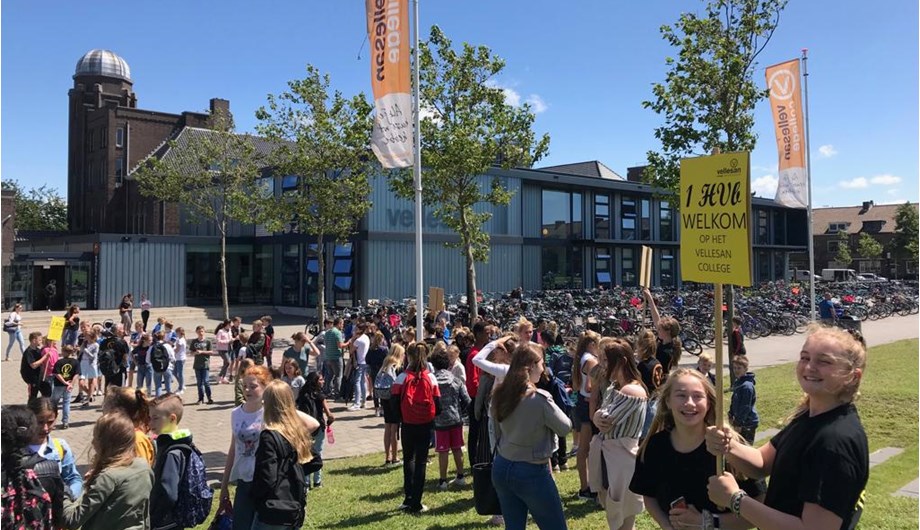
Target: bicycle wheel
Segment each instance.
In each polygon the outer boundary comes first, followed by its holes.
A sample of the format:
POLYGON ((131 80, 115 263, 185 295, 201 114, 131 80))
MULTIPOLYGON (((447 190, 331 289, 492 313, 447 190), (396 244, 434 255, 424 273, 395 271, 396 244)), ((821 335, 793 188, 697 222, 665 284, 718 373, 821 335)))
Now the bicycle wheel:
POLYGON ((695 334, 691 332, 682 332, 681 335, 682 349, 691 355, 698 356, 703 352, 703 346, 695 334))

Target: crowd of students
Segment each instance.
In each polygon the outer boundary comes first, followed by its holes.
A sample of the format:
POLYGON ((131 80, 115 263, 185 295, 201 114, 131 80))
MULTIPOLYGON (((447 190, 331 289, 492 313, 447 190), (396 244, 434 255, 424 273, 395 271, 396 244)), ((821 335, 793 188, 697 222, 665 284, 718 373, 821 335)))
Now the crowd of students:
MULTIPOLYGON (((22 374, 29 385, 29 407, 6 406, 3 415, 3 489, 15 492, 38 480, 50 496, 42 516, 47 528, 104 528, 117 516, 122 528, 182 528, 189 508, 178 501, 179 481, 196 457, 191 433, 181 427, 184 385, 181 362, 193 354, 199 404, 212 401, 208 380, 211 355, 223 360, 217 380, 235 384, 237 405, 230 413, 230 442, 219 491, 220 507, 233 507, 233 528, 298 528, 304 522, 306 490, 323 487, 322 454, 335 400, 351 403, 350 411, 371 407, 383 421, 384 466, 403 466, 403 498, 398 510, 424 514, 425 477, 431 449, 437 454, 438 490, 464 487, 474 464, 491 464, 491 481, 501 509, 489 522, 511 529, 524 529, 529 516, 542 529, 567 528, 566 516, 553 474, 567 470, 574 454, 580 484, 578 497, 603 507, 610 529, 634 529, 636 516, 645 509, 661 528, 853 528, 858 523, 868 472, 868 445, 854 405, 866 360, 865 345, 841 329, 813 328, 802 348, 796 374, 805 397, 781 432, 758 450, 752 447, 757 426, 755 375, 749 371, 739 327, 732 341, 730 427, 717 427, 712 360, 702 355, 696 369, 680 368, 679 323, 658 313, 653 296, 643 292, 655 328, 624 340, 585 331, 573 349, 566 348, 550 322, 535 326, 523 318, 507 333, 480 320, 469 327, 437 318, 426 321, 423 340, 415 341, 415 331, 392 332, 382 312, 367 320, 330 320, 317 338, 296 332, 279 365, 271 369, 271 319, 259 319, 246 334, 237 319, 219 324, 211 340, 200 325, 192 342, 164 321, 148 336, 139 321, 128 339, 118 324, 112 334, 127 344, 120 375, 107 373, 101 416, 94 429, 92 470, 81 478, 68 445, 51 434, 62 402, 66 429, 70 397, 55 391, 60 385, 70 391, 78 374, 91 374, 80 388, 87 406, 94 399, 93 370, 58 369, 77 349, 69 343, 58 360, 53 343, 40 349, 41 335, 30 334, 30 354, 23 356, 22 374), (727 474, 715 475, 716 454, 726 457, 727 474), (565 439, 571 430, 575 447, 569 452, 565 439), (169 391, 172 377, 179 384, 175 393, 169 391)), ((98 340, 91 327, 81 328, 74 339, 85 363, 98 340)), ((4 522, 11 508, 23 513, 25 504, 4 501, 4 522)), ((112 352, 111 343, 96 346, 112 352)))

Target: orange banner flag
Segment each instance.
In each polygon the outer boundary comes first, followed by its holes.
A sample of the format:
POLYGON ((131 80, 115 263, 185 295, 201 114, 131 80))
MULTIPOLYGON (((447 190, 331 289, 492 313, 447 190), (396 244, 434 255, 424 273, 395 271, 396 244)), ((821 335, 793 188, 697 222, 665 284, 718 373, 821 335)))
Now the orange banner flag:
POLYGON ((778 172, 778 186, 775 199, 777 203, 796 208, 806 208, 809 202, 808 191, 808 178, 806 160, 806 148, 804 122, 804 110, 799 82, 800 78, 799 60, 795 59, 766 68, 766 76, 771 109, 774 121, 779 159, 778 172))
POLYGON ((372 149, 384 168, 399 168, 413 166, 412 104, 410 70, 408 0, 366 0, 368 35, 371 53, 371 75, 376 114, 372 138, 372 149))

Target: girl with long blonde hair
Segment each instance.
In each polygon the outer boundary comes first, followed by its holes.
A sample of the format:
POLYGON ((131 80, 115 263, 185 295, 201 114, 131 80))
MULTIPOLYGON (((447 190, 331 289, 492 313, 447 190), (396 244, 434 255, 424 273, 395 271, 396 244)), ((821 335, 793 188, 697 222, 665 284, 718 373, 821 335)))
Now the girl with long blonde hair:
POLYGON ((143 458, 137 457, 135 449, 135 425, 131 418, 119 411, 104 414, 97 420, 93 432, 91 467, 85 478, 84 492, 76 501, 64 500, 63 527, 69 529, 81 528, 85 530, 108 530, 112 528, 139 529, 148 527, 148 505, 153 482, 153 471, 143 458))
POLYGON ((379 397, 384 419, 384 431, 383 438, 385 453, 385 465, 398 465, 402 463, 398 455, 398 435, 400 422, 399 405, 399 400, 393 399, 390 395, 393 383, 402 371, 405 359, 404 348, 401 344, 393 344, 390 349, 389 353, 375 377, 374 385, 375 397, 379 397), (387 383, 390 387, 384 387, 387 383))

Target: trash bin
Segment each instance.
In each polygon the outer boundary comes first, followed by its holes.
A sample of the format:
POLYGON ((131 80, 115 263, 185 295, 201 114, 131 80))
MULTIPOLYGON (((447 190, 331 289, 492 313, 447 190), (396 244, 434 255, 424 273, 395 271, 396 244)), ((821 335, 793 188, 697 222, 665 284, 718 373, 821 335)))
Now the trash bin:
POLYGON ((846 315, 838 318, 837 321, 837 326, 849 330, 853 330, 857 331, 861 333, 861 320, 853 316, 846 315))

